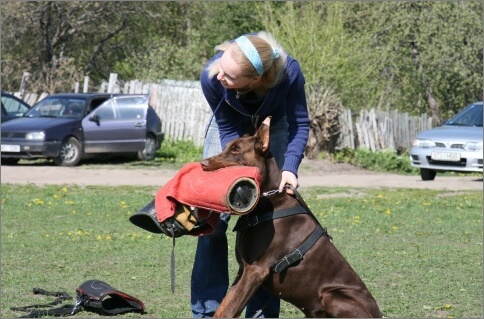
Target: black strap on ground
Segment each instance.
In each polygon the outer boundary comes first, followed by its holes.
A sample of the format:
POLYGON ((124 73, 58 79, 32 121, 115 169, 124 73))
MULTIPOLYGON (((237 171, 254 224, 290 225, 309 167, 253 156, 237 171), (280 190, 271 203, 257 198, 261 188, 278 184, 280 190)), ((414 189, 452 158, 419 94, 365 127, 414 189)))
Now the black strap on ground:
POLYGON ((54 301, 46 304, 37 304, 21 307, 11 307, 11 310, 16 311, 29 311, 31 312, 18 318, 39 318, 43 316, 65 316, 72 315, 76 312, 75 309, 75 305, 67 305, 56 308, 37 310, 32 310, 35 309, 49 307, 57 305, 61 303, 66 300, 71 300, 73 299, 70 295, 65 292, 51 292, 38 288, 34 288, 33 291, 34 294, 39 294, 51 296, 55 296, 56 298, 54 301))

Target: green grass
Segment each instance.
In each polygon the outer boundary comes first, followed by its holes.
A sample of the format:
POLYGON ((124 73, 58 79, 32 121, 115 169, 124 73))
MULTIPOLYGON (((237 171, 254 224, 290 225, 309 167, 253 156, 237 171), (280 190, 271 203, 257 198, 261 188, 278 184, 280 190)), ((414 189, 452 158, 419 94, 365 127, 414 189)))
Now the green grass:
MULTIPOLYGON (((143 318, 190 317, 190 276, 196 243, 196 237, 186 236, 176 239, 176 286, 174 295, 170 290, 170 260, 172 241, 168 237, 149 233, 131 224, 127 218, 151 200, 156 190, 151 187, 132 187, 18 186, 3 184, 1 206, 1 318, 16 317, 24 313, 11 311, 10 307, 53 301, 52 297, 32 295, 32 287, 38 287, 51 291, 66 291, 75 295, 75 288, 88 279, 99 279, 142 300, 148 309, 143 318)), ((386 317, 446 317, 479 318, 483 317, 482 226, 482 192, 476 191, 463 192, 396 189, 379 190, 326 188, 301 188, 301 194, 323 225, 327 227, 337 247, 360 275, 374 295, 386 317)), ((291 305, 283 302, 280 317, 301 317, 302 313, 291 305)), ((236 262, 234 256, 234 234, 229 230, 231 277, 236 273, 236 262)), ((81 312, 73 317, 96 317, 93 313, 81 312)), ((126 314, 118 317, 139 317, 139 314, 126 314)), ((231 221, 230 230, 235 222, 235 216, 231 221)))

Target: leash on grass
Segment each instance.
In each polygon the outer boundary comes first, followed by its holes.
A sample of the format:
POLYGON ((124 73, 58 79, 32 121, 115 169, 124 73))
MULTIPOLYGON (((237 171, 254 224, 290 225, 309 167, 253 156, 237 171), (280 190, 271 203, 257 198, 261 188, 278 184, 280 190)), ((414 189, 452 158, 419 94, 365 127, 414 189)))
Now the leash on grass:
POLYGON ((11 307, 11 310, 29 312, 29 313, 21 316, 18 318, 38 318, 46 316, 55 317, 61 317, 74 315, 83 310, 94 312, 103 315, 114 315, 132 312, 144 313, 145 306, 142 301, 130 295, 113 288, 111 285, 96 279, 85 281, 76 290, 76 300, 75 304, 64 305, 56 308, 51 307, 62 303, 63 301, 73 299, 67 292, 51 292, 38 288, 33 288, 33 293, 57 297, 54 301, 46 304, 37 304, 20 307, 11 307), (48 309, 38 309, 48 307, 48 309))

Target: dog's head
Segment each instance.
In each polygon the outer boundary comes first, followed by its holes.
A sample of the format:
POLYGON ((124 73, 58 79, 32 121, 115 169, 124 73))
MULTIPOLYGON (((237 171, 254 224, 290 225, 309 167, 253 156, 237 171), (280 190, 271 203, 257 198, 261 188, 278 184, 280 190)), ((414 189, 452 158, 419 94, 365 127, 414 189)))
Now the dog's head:
POLYGON ((230 142, 229 142, 221 153, 212 157, 205 159, 201 162, 203 170, 207 171, 211 171, 230 166, 254 166, 259 168, 263 173, 265 170, 265 160, 270 157, 269 144, 269 129, 271 117, 267 117, 257 131, 254 136, 245 135, 230 142))

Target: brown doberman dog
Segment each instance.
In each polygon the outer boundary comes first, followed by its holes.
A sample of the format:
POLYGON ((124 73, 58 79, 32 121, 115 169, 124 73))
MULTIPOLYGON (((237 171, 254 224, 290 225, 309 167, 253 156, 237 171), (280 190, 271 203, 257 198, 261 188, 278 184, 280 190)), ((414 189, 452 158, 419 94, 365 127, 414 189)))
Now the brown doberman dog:
POLYGON ((239 217, 235 228, 237 232, 236 251, 239 269, 233 284, 216 312, 215 317, 233 318, 240 315, 249 299, 260 286, 282 299, 296 306, 308 317, 381 317, 382 315, 375 300, 361 279, 333 244, 331 238, 317 220, 293 187, 294 195, 277 191, 281 180, 281 172, 269 151, 269 131, 270 117, 264 121, 254 136, 246 136, 236 139, 229 143, 221 153, 201 162, 203 170, 210 171, 233 165, 255 166, 259 168, 262 175, 260 190, 262 194, 255 208, 248 214, 239 217))

